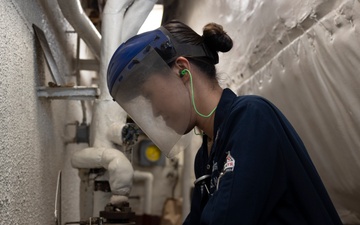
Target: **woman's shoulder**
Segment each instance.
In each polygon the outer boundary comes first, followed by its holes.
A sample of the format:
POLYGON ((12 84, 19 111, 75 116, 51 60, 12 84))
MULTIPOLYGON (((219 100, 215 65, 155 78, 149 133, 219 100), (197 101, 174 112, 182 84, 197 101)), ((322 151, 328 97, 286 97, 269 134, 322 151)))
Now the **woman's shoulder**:
POLYGON ((267 99, 261 96, 255 95, 243 95, 237 97, 232 106, 232 111, 237 110, 245 109, 250 110, 265 110, 265 111, 269 110, 274 111, 272 110, 277 109, 275 105, 267 99))

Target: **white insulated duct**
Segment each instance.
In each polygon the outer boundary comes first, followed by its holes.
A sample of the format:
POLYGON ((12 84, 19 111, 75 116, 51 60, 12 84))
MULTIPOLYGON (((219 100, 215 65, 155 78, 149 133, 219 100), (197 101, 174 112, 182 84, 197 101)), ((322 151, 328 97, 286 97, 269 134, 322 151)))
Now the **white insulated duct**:
POLYGON ((80 0, 58 0, 59 6, 64 16, 75 30, 81 38, 87 45, 91 50, 94 55, 97 59, 100 59, 101 39, 101 35, 85 13, 81 5, 80 0))

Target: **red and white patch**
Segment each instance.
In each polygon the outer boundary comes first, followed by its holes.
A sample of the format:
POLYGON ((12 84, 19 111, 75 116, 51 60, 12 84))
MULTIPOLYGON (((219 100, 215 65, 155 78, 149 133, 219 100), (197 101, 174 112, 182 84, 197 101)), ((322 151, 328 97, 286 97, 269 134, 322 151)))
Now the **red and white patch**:
POLYGON ((223 171, 233 171, 235 166, 235 161, 233 157, 231 155, 229 151, 228 154, 226 158, 226 161, 224 165, 223 171))

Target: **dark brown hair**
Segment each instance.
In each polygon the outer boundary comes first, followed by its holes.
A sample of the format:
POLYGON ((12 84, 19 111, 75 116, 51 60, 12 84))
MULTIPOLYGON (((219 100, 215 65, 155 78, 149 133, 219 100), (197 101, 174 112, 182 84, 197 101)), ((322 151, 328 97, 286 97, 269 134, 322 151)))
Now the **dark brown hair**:
MULTIPOLYGON (((201 36, 188 26, 181 22, 176 20, 172 20, 162 26, 167 29, 176 40, 176 41, 180 43, 184 43, 194 45, 198 45, 204 43, 207 47, 210 50, 217 54, 219 52, 228 52, 232 48, 233 44, 232 40, 223 29, 221 25, 214 23, 210 23, 204 26, 203 31, 203 35, 201 36)), ((211 78, 216 80, 216 71, 214 59, 207 57, 186 57, 190 62, 194 64, 211 78)))

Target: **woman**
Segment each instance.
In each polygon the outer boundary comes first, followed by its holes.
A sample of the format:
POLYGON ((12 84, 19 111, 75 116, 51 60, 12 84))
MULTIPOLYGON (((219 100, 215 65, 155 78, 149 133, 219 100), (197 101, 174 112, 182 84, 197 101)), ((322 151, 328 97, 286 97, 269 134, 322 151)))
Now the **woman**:
POLYGON ((108 74, 108 84, 110 92, 113 97, 155 143, 163 151, 170 157, 174 156, 173 147, 182 135, 187 133, 196 126, 203 132, 203 143, 195 158, 195 189, 190 213, 183 224, 308 224, 319 225, 342 224, 332 203, 300 138, 282 113, 271 103, 265 99, 257 96, 237 96, 229 89, 223 89, 218 85, 215 66, 218 62, 218 52, 228 52, 232 47, 232 40, 223 30, 222 26, 212 23, 205 25, 202 37, 180 21, 171 21, 159 29, 135 36, 120 46, 114 54, 109 65, 108 74))

